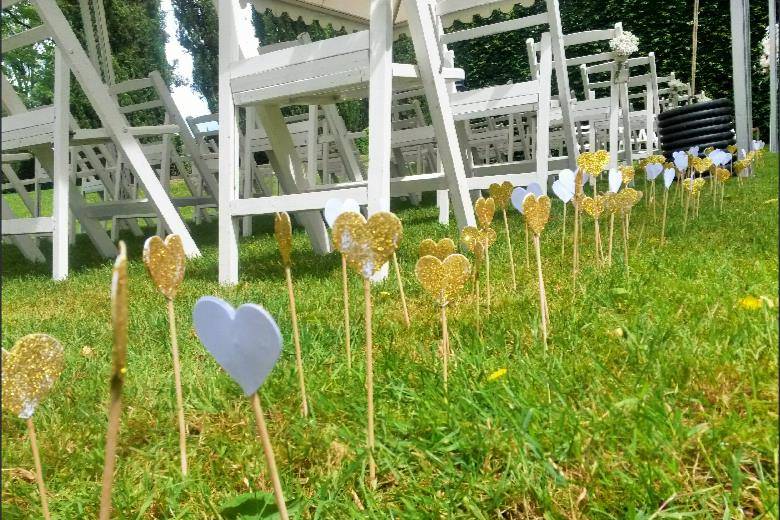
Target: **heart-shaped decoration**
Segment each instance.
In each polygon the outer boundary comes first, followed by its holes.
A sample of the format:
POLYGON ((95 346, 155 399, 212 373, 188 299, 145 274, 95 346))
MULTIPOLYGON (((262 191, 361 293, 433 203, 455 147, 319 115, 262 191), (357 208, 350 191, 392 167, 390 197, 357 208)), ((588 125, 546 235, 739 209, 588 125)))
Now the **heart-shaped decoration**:
POLYGON ((765 147, 765 142, 761 140, 753 140, 752 143, 752 149, 756 151, 761 150, 765 147))
POLYGON ((292 232, 291 221, 288 213, 284 212, 276 212, 274 220, 274 235, 278 245, 283 266, 287 267, 291 267, 292 237, 292 232))
POLYGON ((733 155, 736 154, 737 150, 737 146, 735 145, 728 145, 727 148, 726 148, 729 153, 733 155))
POLYGON ((715 177, 718 182, 724 182, 730 178, 731 174, 731 173, 728 169, 722 168, 717 168, 715 172, 715 177))
POLYGON ((663 173, 664 186, 667 190, 669 188, 674 180, 676 175, 676 171, 672 168, 666 168, 663 173))
POLYGON ((494 199, 496 207, 503 210, 507 209, 514 187, 511 182, 505 180, 502 184, 495 183, 491 184, 488 189, 490 197, 494 199))
POLYGON ((523 211, 523 202, 524 198, 528 195, 528 191, 521 187, 516 187, 511 196, 511 203, 522 215, 523 211))
POLYGON ((663 164, 657 163, 650 163, 645 166, 645 170, 647 177, 648 181, 654 181, 661 174, 664 168, 663 164))
POLYGON ((8 353, 3 353, 2 362, 2 404, 3 410, 7 410, 23 419, 27 419, 31 417, 39 403, 49 392, 61 373, 64 363, 64 350, 61 344, 54 338, 45 334, 36 333, 27 335, 18 340, 8 353))
POLYGON ((706 157, 705 158, 701 158, 697 156, 693 156, 691 163, 692 166, 695 171, 700 174, 706 172, 712 166, 712 162, 710 158, 706 157))
POLYGON ((679 171, 683 171, 687 170, 688 166, 689 158, 687 153, 683 151, 677 151, 672 154, 673 160, 675 166, 679 171))
POLYGON ((419 247, 419 257, 427 256, 430 255, 442 260, 455 252, 456 248, 455 243, 449 238, 443 238, 437 242, 431 239, 426 239, 422 241, 419 247))
POLYGON ((620 168, 622 180, 623 185, 627 185, 633 181, 635 175, 635 171, 633 166, 624 166, 620 168))
POLYGON ((602 196, 591 197, 586 195, 582 200, 581 204, 584 212, 595 219, 599 219, 604 210, 604 200, 602 196))
POLYGON ((348 212, 342 214, 336 219, 333 229, 333 237, 334 247, 346 256, 348 263, 365 278, 369 278, 375 273, 392 257, 398 246, 402 237, 402 225, 397 216, 388 212, 377 212, 366 221, 360 214, 348 212))
POLYGON ((524 216, 530 228, 535 235, 540 235, 549 219, 550 215, 551 202, 548 196, 543 195, 538 197, 533 194, 525 198, 523 203, 524 207, 524 216))
POLYGON ((465 226, 461 232, 461 241, 477 258, 479 260, 487 249, 494 243, 497 237, 496 231, 490 227, 483 229, 478 229, 472 226, 465 226))
POLYGON ((608 187, 609 191, 613 193, 617 193, 622 185, 623 179, 621 172, 615 168, 611 168, 608 173, 608 187))
POLYGON ((560 179, 557 180, 552 183, 552 189, 555 195, 565 204, 569 202, 573 198, 574 194, 574 183, 572 179, 571 185, 565 182, 560 179))
POLYGON ((618 194, 618 199, 617 203, 621 211, 626 212, 630 210, 642 197, 643 193, 632 188, 626 188, 618 194))
POLYGON ((427 255, 420 258, 416 265, 415 272, 418 280, 423 288, 433 296, 440 304, 445 305, 462 290, 469 278, 471 270, 470 262, 466 257, 460 254, 450 254, 443 261, 434 256, 427 255))
POLYGON ((618 194, 610 192, 607 192, 601 195, 604 208, 604 213, 609 215, 617 212, 620 210, 619 203, 620 205, 618 194))
POLYGON ((183 280, 185 272, 186 256, 180 235, 173 234, 167 236, 164 241, 158 236, 152 236, 145 241, 143 251, 143 260, 156 287, 166 298, 171 299, 175 297, 179 287, 183 280))
POLYGON ((479 224, 480 228, 486 228, 490 226, 493 220, 496 208, 495 200, 490 196, 486 199, 479 197, 475 203, 475 215, 479 224))
POLYGON ((245 304, 235 309, 228 303, 216 297, 206 295, 197 301, 193 310, 193 324, 197 335, 203 345, 212 355, 220 366, 240 385, 246 396, 255 393, 265 380, 278 359, 282 348, 282 337, 278 326, 272 316, 260 306, 255 304, 245 304))
POLYGON ((542 196, 544 194, 541 186, 536 182, 532 182, 528 184, 527 188, 526 188, 529 193, 532 193, 538 197, 542 196))
POLYGON ((332 229, 338 216, 346 212, 360 213, 360 207, 357 201, 351 198, 343 199, 332 198, 327 201, 323 210, 323 215, 327 224, 332 229))
POLYGON ((699 155, 700 146, 693 146, 688 149, 688 155, 695 157, 699 155))
POLYGON ((577 159, 577 167, 587 173, 593 175, 598 175, 606 168, 609 163, 610 157, 609 153, 605 150, 600 150, 593 152, 583 152, 577 159))

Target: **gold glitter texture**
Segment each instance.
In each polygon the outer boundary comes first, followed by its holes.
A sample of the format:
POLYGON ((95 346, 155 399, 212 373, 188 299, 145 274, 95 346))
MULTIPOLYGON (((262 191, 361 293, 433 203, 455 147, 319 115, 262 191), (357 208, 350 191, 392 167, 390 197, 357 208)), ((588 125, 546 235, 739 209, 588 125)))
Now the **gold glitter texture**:
POLYGON ((167 236, 164 241, 158 236, 152 236, 145 241, 143 252, 143 260, 155 286, 168 299, 174 298, 184 278, 186 259, 182 241, 179 235, 173 234, 167 236))
POLYGON ((284 212, 276 212, 274 220, 274 235, 278 245, 283 266, 287 267, 291 267, 292 239, 292 232, 291 221, 288 213, 284 212))
POLYGON ((462 290, 469 278, 471 268, 469 260, 461 254, 451 254, 443 260, 431 255, 422 256, 418 261, 415 270, 416 276, 422 287, 434 297, 441 305, 445 305, 462 290))
POLYGON ((529 194, 523 201, 524 216, 530 228, 535 235, 540 235, 549 219, 550 215, 551 202, 548 196, 544 195, 537 198, 534 194, 529 194))
POLYGON ((484 229, 489 227, 493 220, 496 208, 495 200, 490 196, 486 199, 479 197, 475 203, 475 215, 480 228, 484 229))
POLYGON ((599 150, 595 152, 583 152, 577 159, 577 164, 579 168, 592 175, 599 175, 607 167, 610 158, 609 153, 605 150, 599 150))
POLYGON ((36 333, 27 335, 18 340, 11 350, 3 355, 2 378, 2 408, 23 419, 27 419, 31 417, 39 403, 49 392, 61 373, 64 363, 64 350, 61 344, 54 338, 45 334, 36 333))
POLYGON ((497 235, 494 229, 489 227, 481 230, 471 226, 465 226, 461 232, 461 241, 475 256, 477 260, 481 260, 486 250, 495 242, 497 235))
POLYGON ((702 158, 698 157, 692 157, 691 161, 691 165, 696 172, 701 174, 705 172, 709 169, 712 164, 712 160, 707 157, 702 158))
POLYGON ((596 197, 585 196, 582 200, 582 208, 584 212, 595 219, 599 219, 605 208, 604 197, 598 194, 596 197))
POLYGON ((123 383, 126 370, 126 355, 128 339, 128 287, 126 247, 124 241, 119 241, 119 254, 116 258, 112 273, 111 296, 111 302, 113 337, 113 348, 112 353, 113 361, 111 383, 111 393, 119 392, 123 383))
POLYGON ((437 242, 431 239, 426 239, 422 241, 419 247, 419 257, 427 256, 428 255, 436 257, 442 260, 451 254, 455 253, 456 246, 452 239, 448 238, 443 238, 437 242))
POLYGON ((718 182, 724 182, 730 178, 731 174, 729 170, 724 168, 717 168, 715 172, 715 177, 718 182))
POLYGON ((334 245, 341 253, 345 255, 349 264, 365 278, 369 278, 376 272, 391 258, 402 238, 402 225, 397 216, 388 212, 378 212, 371 216, 367 221, 359 214, 352 212, 344 212, 336 220, 333 227, 333 239, 334 245))
POLYGON ((507 209, 511 199, 511 195, 514 189, 512 183, 508 181, 504 181, 502 184, 495 183, 491 184, 488 189, 490 197, 494 199, 496 207, 503 210, 507 209))
POLYGON ((635 172, 633 166, 624 166, 620 168, 623 184, 626 185, 630 183, 634 180, 635 172))

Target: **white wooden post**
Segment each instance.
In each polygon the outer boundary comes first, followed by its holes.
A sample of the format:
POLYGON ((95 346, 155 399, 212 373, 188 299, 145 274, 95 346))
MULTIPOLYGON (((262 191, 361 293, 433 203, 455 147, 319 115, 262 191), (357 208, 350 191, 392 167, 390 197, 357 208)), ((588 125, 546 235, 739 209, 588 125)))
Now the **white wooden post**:
POLYGON ((146 192, 164 219, 170 231, 181 236, 186 254, 190 257, 196 257, 201 254, 183 221, 160 184, 159 180, 149 164, 139 143, 129 131, 129 125, 99 74, 92 64, 55 0, 31 0, 40 17, 50 28, 56 44, 61 47, 65 59, 76 77, 94 109, 116 144, 124 153, 129 163, 143 184, 146 192))
POLYGON ((618 163, 619 149, 619 85, 615 83, 617 70, 613 67, 610 73, 610 100, 609 123, 609 149, 610 157, 609 168, 616 168, 618 163))
MULTIPOLYGON (((243 160, 241 166, 241 170, 243 173, 243 198, 253 198, 253 184, 254 160, 251 142, 255 132, 256 126, 256 115, 254 110, 245 110, 245 126, 246 130, 244 136, 243 160)), ((247 215, 242 218, 241 232, 243 237, 248 237, 252 235, 252 215, 247 215)))
POLYGON ((770 151, 774 152, 778 152, 778 98, 777 65, 778 57, 777 40, 778 34, 777 30, 776 9, 776 0, 769 0, 769 56, 770 78, 770 113, 769 146, 770 151))
POLYGON ((571 170, 576 170, 576 161, 579 154, 574 126, 571 117, 570 92, 564 45, 558 0, 547 0, 549 14, 551 19, 549 24, 553 57, 558 90, 558 94, 562 117, 562 129, 567 150, 568 166, 571 170))
MULTIPOLYGON (((547 194, 550 127, 549 129, 551 78, 548 72, 552 70, 551 33, 543 33, 541 39, 541 53, 539 83, 539 98, 537 116, 537 125, 535 155, 537 181, 543 193, 547 194)), ((569 148, 569 156, 574 155, 575 148, 569 148)), ((564 120, 564 127, 568 126, 568 122, 564 120)), ((564 134, 568 133, 565 127, 564 134)), ((568 112, 564 108, 563 113, 568 112)))
POLYGON ((69 157, 70 91, 70 71, 62 55, 62 51, 59 47, 55 47, 54 105, 55 110, 53 155, 54 153, 54 169, 51 173, 53 184, 53 213, 52 217, 54 226, 52 237, 53 257, 53 279, 58 280, 66 279, 68 275, 69 215, 70 161, 69 157))
POLYGON ((235 0, 219 0, 218 8, 219 30, 219 185, 218 191, 219 263, 218 275, 219 284, 232 285, 238 283, 238 236, 235 222, 230 209, 231 200, 238 198, 238 186, 236 172, 238 168, 238 123, 230 85, 230 66, 239 59, 239 48, 237 38, 234 6, 235 0))
POLYGON ((736 146, 741 149, 749 150, 752 138, 752 119, 750 45, 749 14, 749 0, 730 0, 732 53, 733 82, 736 136, 736 146))
POLYGON ((306 173, 309 184, 313 186, 317 183, 317 166, 319 122, 318 109, 318 105, 308 105, 308 112, 307 145, 307 168, 306 173))

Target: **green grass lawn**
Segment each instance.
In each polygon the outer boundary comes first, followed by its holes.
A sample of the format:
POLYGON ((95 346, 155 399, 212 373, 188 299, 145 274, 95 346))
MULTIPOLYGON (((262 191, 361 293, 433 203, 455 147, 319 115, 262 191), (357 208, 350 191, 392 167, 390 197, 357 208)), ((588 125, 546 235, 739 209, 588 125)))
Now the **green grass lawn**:
MULTIPOLYGON (((287 297, 270 218, 257 218, 256 236, 241 242, 240 284, 229 289, 217 285, 216 221, 192 228, 204 256, 191 262, 176 307, 183 369, 190 475, 181 480, 171 360, 163 298, 153 289, 140 258, 143 239, 128 236, 131 313, 128 367, 113 503, 116 518, 216 518, 229 500, 250 491, 271 489, 249 402, 198 342, 191 325, 192 304, 203 294, 216 294, 232 303, 259 302, 277 318, 285 338, 284 352, 261 393, 287 500, 298 500, 303 518, 711 518, 778 517, 778 300, 778 156, 768 156, 757 176, 740 186, 733 178, 727 183, 724 213, 713 211, 709 185, 702 195, 700 216, 683 233, 681 207, 670 205, 666 247, 659 246, 659 223, 642 201, 631 216, 631 269, 627 275, 618 247, 612 269, 594 267, 592 220, 585 219, 581 287, 573 293, 569 252, 561 259, 561 205, 555 201, 553 218, 541 240, 552 330, 546 351, 540 339, 535 268, 526 269, 521 220, 512 209, 511 223, 520 287, 512 291, 502 222, 497 214, 499 239, 491 251, 493 310, 477 324, 471 299, 450 312, 451 343, 457 359, 450 372, 449 397, 444 395, 437 356, 438 314, 413 277, 418 243, 425 238, 456 237, 456 226, 438 226, 434 204, 396 208, 406 231, 399 253, 412 319, 411 331, 404 327, 395 279, 375 287, 375 383, 378 489, 366 486, 363 300, 359 279, 351 279, 354 365, 348 371, 344 355, 339 258, 312 255, 305 233, 295 231, 294 273, 311 416, 300 417, 287 297), (761 308, 747 310, 739 304, 746 295, 760 298, 761 308), (491 382, 489 374, 506 367, 507 375, 491 382)), ((102 467, 111 352, 109 289, 112 261, 97 258, 88 240, 81 235, 71 254, 72 276, 64 283, 51 282, 48 266, 29 266, 13 246, 3 245, 2 344, 7 349, 23 334, 45 331, 66 345, 66 370, 35 418, 52 513, 61 519, 96 517, 102 467)), ((3 415, 3 518, 40 518, 39 492, 22 470, 34 470, 24 421, 3 415)))

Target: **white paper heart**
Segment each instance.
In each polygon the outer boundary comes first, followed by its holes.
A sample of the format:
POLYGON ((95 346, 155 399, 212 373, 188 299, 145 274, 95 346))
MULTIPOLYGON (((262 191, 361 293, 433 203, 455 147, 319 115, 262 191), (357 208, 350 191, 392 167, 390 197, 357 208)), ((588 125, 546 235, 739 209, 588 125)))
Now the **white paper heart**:
POLYGON ((660 175, 664 168, 662 164, 658 163, 650 163, 645 166, 646 175, 648 180, 653 181, 660 175))
POLYGON ((324 217, 329 227, 332 228, 338 216, 346 212, 351 212, 360 213, 360 207, 357 201, 353 199, 342 199, 332 198, 327 201, 323 210, 324 217))
POLYGON ((724 150, 718 149, 712 152, 709 156, 715 166, 719 167, 728 164, 732 159, 732 155, 728 152, 724 150))
POLYGON ((538 197, 542 196, 544 194, 542 189, 540 185, 536 182, 532 182, 527 186, 526 190, 530 193, 532 193, 538 197))
POLYGON ((677 151, 672 154, 674 163, 676 167, 679 171, 685 171, 688 167, 688 154, 683 151, 677 151))
POLYGON ((236 310, 228 303, 216 297, 206 295, 197 301, 193 310, 193 323, 197 336, 218 363, 242 389, 247 397, 257 391, 268 375, 278 359, 282 346, 282 336, 274 319, 265 309, 255 304, 243 304, 236 310))
POLYGON ((756 140, 752 141, 752 149, 755 151, 760 150, 764 148, 765 144, 762 140, 756 140))
POLYGON ((608 173, 609 192, 616 193, 619 191, 622 185, 623 181, 622 173, 616 168, 611 168, 608 173))
POLYGON ((574 194, 574 187, 573 182, 569 184, 560 179, 557 180, 552 183, 552 189, 556 196, 565 204, 569 202, 573 198, 574 194))
POLYGON ((742 158, 746 157, 746 153, 745 149, 740 149, 739 153, 739 157, 742 158))
POLYGON ((671 185, 675 177, 675 170, 672 168, 668 168, 664 170, 663 175, 664 185, 667 190, 671 185))
POLYGON ((525 198, 529 193, 527 190, 521 187, 516 187, 513 192, 510 199, 512 204, 521 214, 524 213, 523 206, 523 202, 525 198))
POLYGON ((558 179, 562 181, 565 185, 570 186, 574 189, 576 177, 576 173, 568 169, 564 169, 558 172, 558 179))

